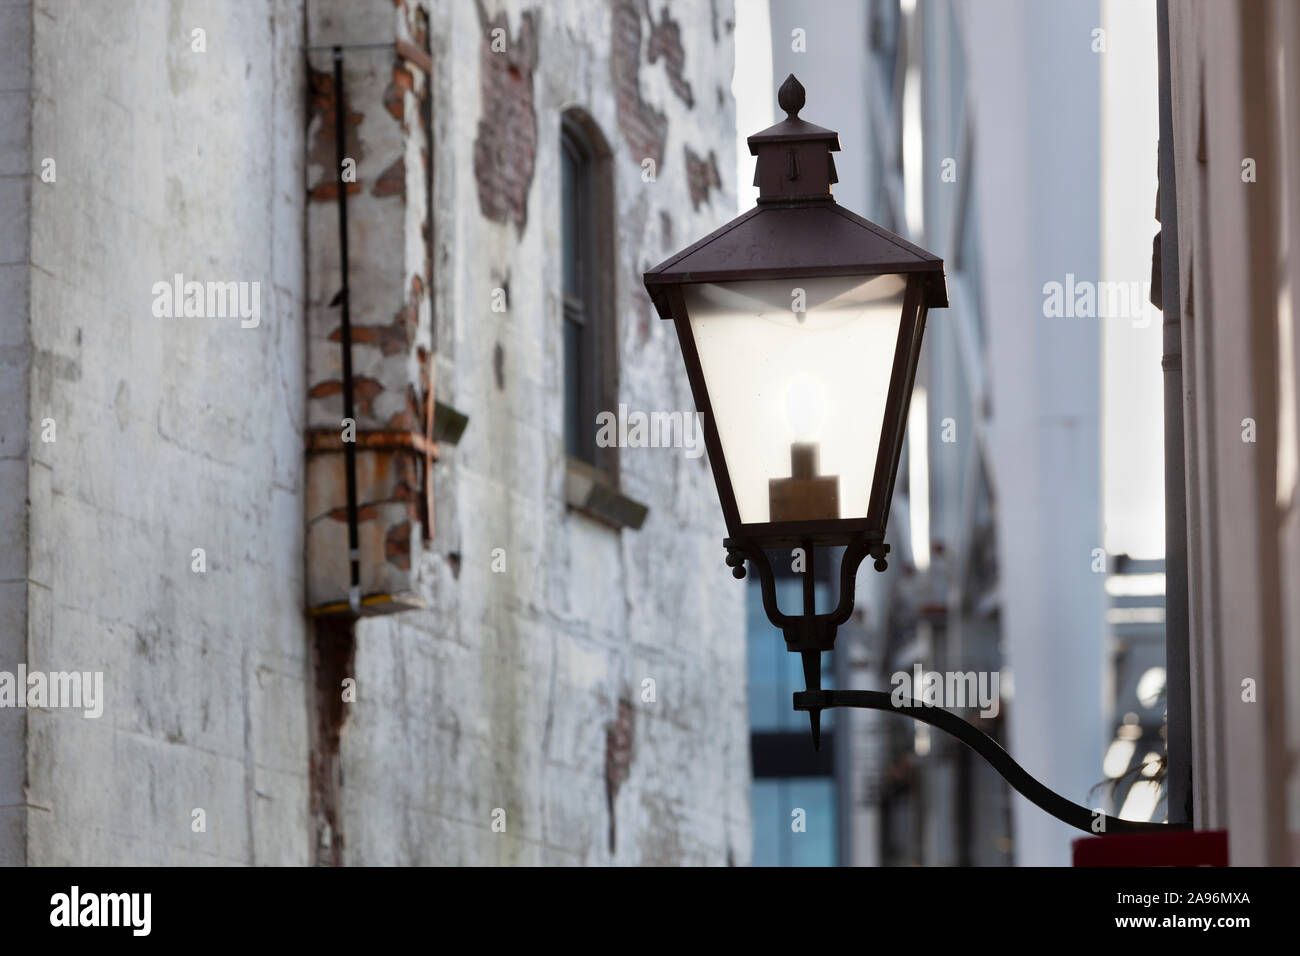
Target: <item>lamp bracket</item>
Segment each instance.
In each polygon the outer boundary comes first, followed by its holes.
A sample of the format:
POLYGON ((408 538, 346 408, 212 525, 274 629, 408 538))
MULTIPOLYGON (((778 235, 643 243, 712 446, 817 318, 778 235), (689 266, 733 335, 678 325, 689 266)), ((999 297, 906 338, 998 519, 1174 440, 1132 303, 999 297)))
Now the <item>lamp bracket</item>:
POLYGON ((818 690, 793 693, 793 709, 814 713, 826 708, 845 707, 893 712, 933 726, 956 738, 976 752, 1020 794, 1053 817, 1080 830, 1100 836, 1144 832, 1164 832, 1190 829, 1189 825, 1125 820, 1074 803, 1052 790, 1027 772, 988 734, 953 712, 907 699, 896 701, 892 692, 857 690, 818 690))
MULTIPOLYGON (((839 598, 836 607, 830 612, 817 614, 811 598, 810 589, 806 587, 803 613, 799 615, 786 614, 780 610, 775 594, 775 573, 760 539, 731 537, 723 540, 724 547, 727 551, 726 563, 732 568, 733 577, 743 579, 746 575, 745 561, 749 561, 758 574, 765 613, 772 624, 782 630, 789 652, 817 652, 833 650, 838 627, 848 621, 854 607, 857 570, 868 554, 874 558, 876 571, 885 571, 890 546, 879 540, 864 536, 853 540, 846 547, 841 560, 839 598)), ((809 540, 802 543, 805 581, 810 585, 813 579, 814 544, 809 540)))
POLYGON ((838 627, 848 621, 854 607, 856 575, 861 562, 870 554, 878 571, 885 570, 889 545, 875 537, 861 536, 847 544, 841 561, 839 599, 834 610, 817 615, 814 596, 814 541, 803 540, 804 613, 794 616, 781 611, 776 600, 775 575, 765 548, 775 543, 764 538, 730 537, 723 540, 727 563, 738 580, 746 577, 746 560, 758 573, 765 613, 772 624, 782 630, 789 651, 801 653, 806 689, 793 695, 793 709, 808 712, 816 750, 820 748, 820 715, 823 708, 846 707, 891 711, 937 727, 973 749, 1016 790, 1051 816, 1083 831, 1099 835, 1188 829, 1186 825, 1122 820, 1068 801, 1029 774, 989 735, 954 712, 910 700, 896 702, 893 693, 881 691, 821 689, 821 652, 833 650, 838 627))

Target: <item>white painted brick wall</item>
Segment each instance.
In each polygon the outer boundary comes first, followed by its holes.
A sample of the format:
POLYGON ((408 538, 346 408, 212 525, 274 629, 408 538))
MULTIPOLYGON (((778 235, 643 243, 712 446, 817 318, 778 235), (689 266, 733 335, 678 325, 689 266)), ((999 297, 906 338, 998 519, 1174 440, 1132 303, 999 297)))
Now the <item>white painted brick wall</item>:
MULTIPOLYGON (((31 161, 30 109, 31 97, 31 3, 25 1, 0 3, 0 411, 0 541, 6 542, 0 550, 0 663, 11 670, 26 659, 26 635, 29 610, 27 576, 29 542, 27 449, 29 418, 28 396, 31 355, 29 331, 29 205, 31 161)), ((26 859, 26 714, 20 710, 0 709, 0 865, 17 865, 26 859)))
POLYGON ((296 1, 262 5, 47 0, 34 4, 32 156, 56 158, 57 182, 31 181, 31 436, 46 415, 57 420, 57 443, 31 443, 28 665, 35 670, 104 670, 106 706, 98 721, 59 709, 28 711, 26 855, 30 863, 300 863, 308 860, 306 630, 301 611, 303 350, 302 327, 302 11, 296 1), (261 282, 262 323, 242 330, 237 319, 154 318, 151 286, 180 272, 188 279, 261 282), (207 574, 191 572, 191 548, 207 549, 207 574), (191 832, 191 809, 207 812, 207 833, 191 832), (194 27, 207 30, 207 53, 191 52, 194 27))
MULTIPOLYGON (((723 562, 723 527, 706 459, 688 460, 680 449, 627 449, 620 454, 623 488, 651 508, 643 529, 618 533, 565 510, 563 503, 562 354, 559 310, 559 119, 562 109, 578 105, 592 115, 614 150, 617 202, 617 288, 622 400, 641 410, 693 409, 673 329, 653 318, 647 343, 640 344, 636 310, 647 307, 640 272, 731 218, 733 192, 713 192, 711 204, 693 213, 685 180, 683 146, 717 151, 720 170, 734 169, 730 33, 711 46, 710 3, 673 4, 670 14, 680 22, 696 106, 690 111, 668 90, 663 63, 642 66, 642 93, 670 118, 664 161, 655 183, 646 183, 619 127, 609 60, 609 16, 604 4, 548 4, 540 7, 536 96, 538 149, 525 232, 487 221, 479 214, 472 150, 480 115, 478 19, 473 3, 440 6, 434 16, 435 105, 438 278, 435 287, 444 396, 470 415, 471 426, 437 471, 439 538, 424 569, 432 610, 359 625, 357 658, 358 686, 382 699, 357 703, 343 732, 347 862, 746 863, 750 854, 748 734, 744 686, 743 590, 723 562), (629 774, 615 801, 616 853, 609 856, 605 727, 616 718, 620 695, 632 701, 634 734, 629 774), (490 311, 490 291, 508 274, 512 308, 504 315, 490 311), (431 763, 424 775, 404 774, 385 750, 396 739, 410 764, 431 763), (673 216, 675 247, 660 237, 660 209, 673 216), (504 348, 505 389, 495 385, 493 350, 504 348), (508 573, 491 572, 492 549, 505 548, 508 573), (507 833, 492 832, 492 810, 507 809, 507 833), (656 680, 657 703, 640 702, 644 678, 656 680), (457 580, 444 559, 449 550, 461 555, 457 580), (404 685, 399 706, 385 698, 404 685)), ((488 5, 490 16, 505 8, 512 39, 527 4, 488 5)))
MULTIPOLYGON (((21 475, 0 477, 5 498, 29 483, 31 532, 24 602, 0 591, 0 652, 10 654, 23 627, 34 669, 104 669, 107 705, 98 722, 55 709, 26 714, 27 809, 13 810, 12 750, 0 735, 0 851, 38 863, 307 863, 312 856, 308 776, 311 673, 303 606, 304 236, 303 4, 254 4, 38 0, 34 24, 32 156, 57 156, 58 184, 31 181, 31 267, 0 281, 30 283, 30 436, 45 415, 58 420, 58 443, 32 445, 21 475), (179 271, 189 278, 262 282, 262 326, 242 330, 237 320, 153 318, 151 285, 179 271), (191 573, 191 548, 207 548, 208 573, 191 573), (207 834, 190 832, 191 808, 207 810, 207 834), (192 28, 207 29, 207 53, 190 52, 192 28)), ((690 110, 671 91, 664 62, 641 66, 641 94, 669 118, 664 165, 648 184, 620 129, 611 76, 606 3, 539 3, 538 150, 524 233, 482 218, 474 185, 473 144, 480 115, 478 17, 473 3, 434 4, 436 237, 434 299, 439 329, 439 396, 471 415, 470 429, 437 469, 438 536, 419 573, 428 609, 357 625, 357 697, 342 728, 344 863, 748 863, 750 848, 742 586, 723 564, 723 527, 706 461, 666 448, 622 452, 623 489, 651 509, 642 530, 614 532, 564 508, 557 197, 559 111, 574 104, 589 110, 615 150, 621 400, 646 411, 692 408, 673 330, 653 318, 641 342, 642 270, 730 218, 735 202, 729 185, 692 211, 682 150, 716 151, 719 171, 734 169, 730 6, 702 0, 673 5, 696 103, 690 110), (628 775, 614 802, 618 850, 609 854, 605 734, 624 697, 631 703, 633 736, 628 775), (508 272, 513 302, 506 316, 489 311, 490 291, 508 272), (504 348, 505 389, 495 385, 493 349, 504 348), (492 548, 506 549, 508 573, 491 573, 492 548), (507 833, 491 832, 493 808, 507 809, 507 833), (640 701, 642 679, 656 680, 657 702, 640 701), (660 210, 672 215, 674 243, 661 236, 660 210)), ((513 33, 524 4, 487 2, 489 15, 506 8, 513 33)), ((3 336, 22 328, 6 310, 3 336)))

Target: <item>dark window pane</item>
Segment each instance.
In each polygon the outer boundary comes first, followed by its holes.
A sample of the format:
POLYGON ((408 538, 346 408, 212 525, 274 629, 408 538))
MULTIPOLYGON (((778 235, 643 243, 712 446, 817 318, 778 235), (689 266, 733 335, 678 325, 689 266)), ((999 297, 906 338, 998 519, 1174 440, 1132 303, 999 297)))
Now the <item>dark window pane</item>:
POLYGON ((584 444, 581 439, 583 423, 582 392, 581 388, 583 355, 582 344, 582 326, 566 317, 564 323, 565 371, 565 432, 566 452, 573 458, 584 458, 584 444))
POLYGON ((783 706, 782 695, 783 685, 779 678, 780 658, 787 653, 780 633, 770 626, 763 611, 761 592, 754 573, 746 590, 747 602, 748 660, 748 694, 751 731, 765 731, 781 728, 783 706))
POLYGON ((564 293, 568 295, 576 295, 578 290, 577 281, 577 164, 566 142, 563 150, 560 150, 560 169, 560 208, 562 212, 564 271, 564 293))
MULTIPOLYGON (((602 403, 609 401, 602 371, 608 367, 603 351, 613 339, 609 329, 596 324, 610 321, 602 294, 601 271, 607 244, 613 241, 596 218, 597 205, 611 201, 609 196, 597 196, 596 190, 605 188, 596 152, 582 123, 566 121, 561 134, 561 181, 562 239, 561 260, 564 310, 565 396, 564 423, 566 452, 572 457, 597 466, 595 419, 602 403)), ((611 461, 601 456, 600 465, 608 467, 611 461)))
MULTIPOLYGON (((753 732, 787 731, 808 733, 808 716, 792 709, 793 693, 805 689, 800 655, 788 652, 781 630, 771 625, 763 608, 759 578, 756 572, 748 577, 747 604, 748 667, 750 724, 753 732)), ((778 606, 786 614, 802 614, 802 581, 797 577, 781 577, 774 581, 778 606)), ((823 654, 822 689, 834 689, 832 654, 823 654)), ((826 611, 828 585, 819 579, 814 588, 818 610, 826 611)), ((828 731, 834 728, 835 712, 828 709, 822 713, 822 728, 828 731)))
POLYGON ((582 298, 580 271, 580 245, 583 239, 580 221, 580 191, 582 187, 583 171, 570 144, 566 143, 562 151, 562 245, 564 292, 568 295, 582 298))
POLYGON ((784 864, 792 866, 836 866, 837 835, 835 789, 833 780, 829 778, 814 779, 804 778, 789 781, 787 786, 788 804, 784 809, 788 829, 795 808, 804 810, 805 832, 791 832, 789 859, 784 864))
POLYGON ((753 866, 833 866, 838 863, 835 786, 832 778, 768 778, 754 781, 751 792, 751 808, 753 820, 753 866), (797 833, 793 828, 796 810, 802 810, 803 831, 797 833))
POLYGON ((789 827, 788 821, 781 820, 781 782, 777 780, 754 780, 751 792, 751 806, 753 821, 753 865, 771 867, 783 865, 782 850, 789 827))

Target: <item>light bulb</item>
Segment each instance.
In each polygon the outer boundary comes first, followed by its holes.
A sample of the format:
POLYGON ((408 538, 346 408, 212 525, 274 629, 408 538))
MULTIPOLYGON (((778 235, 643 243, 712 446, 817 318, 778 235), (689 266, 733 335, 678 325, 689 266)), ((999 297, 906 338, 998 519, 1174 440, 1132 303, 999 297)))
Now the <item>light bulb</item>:
POLYGON ((807 379, 793 381, 787 390, 785 407, 787 421, 794 434, 795 438, 800 440, 813 438, 821 425, 825 414, 825 400, 822 387, 816 383, 807 379))

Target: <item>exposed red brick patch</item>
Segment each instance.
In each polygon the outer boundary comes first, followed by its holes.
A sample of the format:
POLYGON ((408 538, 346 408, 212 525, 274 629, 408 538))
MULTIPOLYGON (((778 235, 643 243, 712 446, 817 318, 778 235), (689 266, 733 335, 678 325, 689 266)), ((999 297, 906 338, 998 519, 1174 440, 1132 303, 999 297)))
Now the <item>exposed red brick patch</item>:
POLYGON ((406 482, 402 482, 395 486, 391 500, 408 504, 408 514, 418 511, 418 506, 423 498, 418 487, 414 487, 406 482))
POLYGON ((400 123, 404 122, 405 118, 404 94, 414 89, 414 79, 411 73, 400 65, 396 65, 393 69, 391 81, 385 90, 382 101, 385 109, 400 123))
POLYGON ((311 725, 311 748, 309 764, 310 792, 310 808, 315 838, 313 857, 316 865, 341 865, 344 842, 341 827, 341 801, 342 771, 339 755, 341 729, 346 719, 349 705, 342 700, 342 686, 344 679, 355 676, 355 634, 353 621, 349 617, 330 615, 316 618, 311 649, 314 715, 311 725))
POLYGON ((406 175, 404 157, 399 156, 396 160, 385 169, 376 180, 371 190, 371 194, 377 197, 399 196, 405 198, 406 192, 406 175))
POLYGON ((618 790, 628 777, 633 753, 634 731, 634 709, 626 694, 619 699, 616 719, 606 725, 605 772, 609 818, 609 847, 611 855, 615 852, 616 840, 615 815, 615 803, 618 790))
POLYGON ((387 562, 406 571, 410 568, 410 547, 411 523, 407 521, 391 527, 386 535, 385 544, 385 550, 387 562))
POLYGON ((707 159, 699 156, 687 146, 684 147, 688 187, 693 208, 698 210, 700 206, 708 202, 710 190, 722 186, 717 166, 715 153, 711 150, 707 159))
MULTIPOLYGON (((312 201, 336 201, 338 194, 337 180, 321 183, 311 188, 308 198, 312 201)), ((361 192, 361 185, 355 182, 345 183, 347 195, 355 195, 361 192)))
MULTIPOLYGON (((387 356, 401 353, 407 350, 409 341, 405 321, 402 310, 390 325, 353 325, 351 329, 353 344, 376 346, 387 356)), ((328 337, 329 341, 338 342, 341 338, 341 328, 335 328, 328 337)))
POLYGON ((533 76, 537 61, 537 12, 531 9, 522 14, 517 34, 511 38, 506 12, 489 20, 481 0, 476 0, 481 32, 480 70, 482 110, 474 146, 474 166, 480 209, 485 218, 502 224, 513 222, 521 235, 527 224, 527 201, 534 173, 538 134, 533 85, 533 76), (496 29, 504 31, 505 49, 493 51, 493 33, 496 29))
POLYGON ((683 76, 684 56, 679 25, 669 18, 668 6, 664 6, 659 23, 655 23, 649 11, 647 2, 647 18, 650 23, 650 32, 647 47, 647 58, 650 65, 656 63, 660 58, 664 59, 670 85, 674 92, 688 107, 693 108, 694 102, 691 86, 683 76))
POLYGON ((422 416, 416 390, 414 385, 408 385, 407 394, 406 409, 393 415, 386 424, 387 428, 394 430, 403 430, 412 431, 416 430, 422 416))
POLYGON ((409 411, 403 411, 393 415, 386 424, 386 429, 397 431, 414 431, 414 421, 409 411))
MULTIPOLYGON (((358 523, 362 523, 376 520, 379 514, 377 507, 373 504, 358 505, 357 514, 358 523)), ((328 516, 332 521, 347 522, 347 509, 345 505, 328 511, 328 516)))
POLYGON ((656 171, 662 166, 664 145, 668 125, 666 116, 646 103, 642 97, 639 84, 639 75, 641 64, 642 14, 637 0, 615 0, 612 11, 611 77, 615 90, 619 128, 638 162, 646 158, 654 159, 656 171))
MULTIPOLYGON (((355 376, 353 380, 353 393, 356 413, 367 416, 373 414, 371 405, 375 397, 383 391, 383 385, 375 379, 363 376, 355 376)), ((323 398, 342 393, 343 389, 341 380, 329 380, 313 386, 309 392, 309 398, 323 398)))
POLYGON ((671 216, 666 210, 660 210, 660 223, 661 243, 662 247, 666 252, 671 250, 675 247, 674 236, 674 224, 671 216))
MULTIPOLYGON (((386 357, 408 351, 418 332, 419 308, 424 292, 424 281, 417 275, 412 277, 410 290, 407 301, 395 314, 392 322, 384 325, 352 325, 352 338, 354 346, 378 346, 386 357)), ((328 341, 337 342, 341 340, 341 326, 333 329, 328 336, 328 341)), ((421 374, 423 380, 426 374, 422 363, 421 374)))
POLYGON ((651 322, 654 321, 651 316, 649 298, 639 296, 633 298, 632 306, 635 313, 637 334, 637 344, 642 347, 647 343, 650 337, 651 322))
MULTIPOLYGON (((337 162, 335 141, 336 101, 332 72, 309 68, 308 73, 310 95, 309 121, 320 118, 308 145, 308 164, 321 167, 325 172, 321 180, 308 188, 312 200, 337 199, 337 162)), ((364 154, 358 128, 365 118, 361 112, 349 110, 345 116, 344 137, 344 155, 359 162, 364 154)), ((350 182, 347 186, 348 195, 360 191, 360 185, 350 182)))
POLYGON ((424 295, 425 283, 419 274, 411 276, 411 286, 407 304, 406 315, 413 338, 418 324, 418 309, 424 295))

